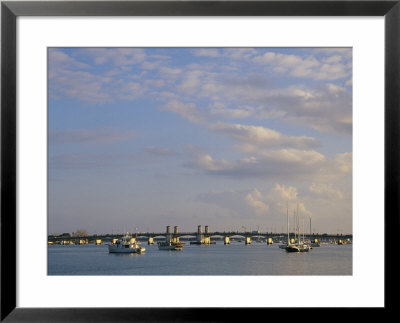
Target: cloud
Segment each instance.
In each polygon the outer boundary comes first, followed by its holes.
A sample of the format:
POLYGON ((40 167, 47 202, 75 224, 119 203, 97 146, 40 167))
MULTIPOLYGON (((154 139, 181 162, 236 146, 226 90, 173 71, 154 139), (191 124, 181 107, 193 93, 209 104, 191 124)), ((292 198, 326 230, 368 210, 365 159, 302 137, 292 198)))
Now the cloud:
POLYGON ((203 203, 215 205, 223 209, 229 210, 229 214, 234 217, 245 219, 252 219, 260 218, 264 221, 274 219, 282 221, 282 215, 286 215, 290 211, 298 210, 300 215, 312 216, 312 212, 305 206, 305 203, 298 198, 298 189, 293 186, 287 186, 280 184, 275 184, 275 186, 265 191, 255 188, 247 190, 215 191, 199 194, 196 199, 203 203))
POLYGON ((201 48, 199 49, 195 49, 192 51, 195 56, 216 57, 220 56, 220 54, 219 49, 215 48, 201 48))
POLYGON ((178 68, 172 68, 164 66, 159 68, 160 73, 165 74, 170 76, 171 75, 178 75, 182 73, 182 69, 178 68))
POLYGON ((280 110, 282 119, 294 123, 299 123, 310 127, 321 132, 331 132, 348 135, 352 135, 352 95, 346 89, 334 84, 328 83, 317 88, 311 89, 304 87, 293 86, 288 88, 272 90, 264 94, 264 97, 253 97, 253 101, 263 107, 258 111, 261 118, 265 110, 267 118, 271 110, 280 110))
POLYGON ((203 77, 207 74, 203 71, 197 70, 189 70, 191 71, 186 71, 183 75, 183 79, 181 80, 179 85, 177 86, 177 90, 186 94, 193 94, 199 90, 197 89, 203 85, 203 84, 207 84, 203 77))
POLYGON ((145 92, 145 88, 138 82, 127 81, 122 79, 115 79, 109 76, 100 76, 89 72, 81 71, 60 70, 55 74, 53 75, 49 86, 49 93, 52 98, 65 97, 79 100, 91 104, 101 104, 113 102, 116 100, 131 100, 143 96, 145 92))
POLYGON ((147 56, 143 48, 84 48, 76 51, 77 55, 87 56, 93 60, 95 64, 100 65, 110 63, 115 66, 121 66, 138 64, 143 62, 146 60, 147 56))
POLYGON ((351 63, 342 63, 343 56, 339 55, 324 57, 322 61, 319 60, 313 55, 302 56, 290 54, 286 54, 271 52, 267 52, 262 55, 257 56, 253 58, 253 62, 271 66, 273 71, 277 73, 284 73, 294 77, 310 78, 318 80, 334 80, 348 78, 351 74, 351 63))
POLYGON ((226 59, 241 60, 246 60, 257 54, 257 49, 251 48, 200 48, 192 50, 193 55, 196 56, 210 57, 214 58, 219 57, 226 59))
POLYGON ((192 159, 185 166, 203 171, 207 174, 227 177, 237 179, 257 179, 266 181, 277 180, 282 180, 302 182, 313 180, 322 180, 326 181, 340 178, 351 172, 351 153, 338 154, 334 159, 328 159, 323 155, 313 150, 282 149, 278 150, 272 150, 260 151, 253 155, 233 161, 223 160, 216 160, 210 155, 201 151, 192 153, 192 159))
MULTIPOLYGON (((209 104, 203 104, 204 108, 197 110, 205 119, 216 120, 223 118, 238 118, 242 119, 251 117, 261 119, 275 118, 290 123, 298 123, 314 129, 320 132, 330 132, 348 135, 352 135, 352 94, 347 89, 332 83, 319 84, 316 88, 303 85, 294 85, 278 88, 273 86, 268 78, 260 73, 254 73, 241 75, 194 70, 187 73, 182 73, 182 77, 175 82, 169 93, 175 93, 179 97, 184 97, 191 102, 209 102, 209 104)), ((331 71, 323 69, 327 74, 331 71)))
POLYGON ((343 194, 340 190, 335 188, 331 185, 330 184, 318 183, 312 183, 309 187, 309 191, 319 197, 329 199, 335 199, 335 200, 339 199, 343 199, 343 194))
POLYGON ((140 97, 144 95, 145 89, 140 82, 133 81, 126 73, 130 71, 129 65, 141 62, 144 54, 143 49, 136 49, 128 50, 123 48, 117 49, 109 49, 96 48, 92 49, 83 49, 77 50, 69 55, 63 52, 56 50, 50 50, 48 59, 49 63, 48 73, 49 79, 49 96, 54 99, 67 97, 91 104, 101 104, 113 102, 117 100, 132 100, 140 97), (104 64, 110 60, 112 63, 106 71, 94 67, 97 64, 104 64), (83 57, 89 57, 93 60, 92 65, 77 60, 83 57), (121 73, 125 74, 121 77, 121 73))
POLYGON ((57 49, 53 48, 49 48, 48 53, 48 61, 49 79, 53 78, 57 72, 63 69, 90 69, 90 65, 80 62, 74 58, 57 49))
POLYGON ((260 148, 279 147, 287 147, 300 149, 309 148, 314 148, 320 146, 319 141, 312 137, 302 136, 297 137, 293 136, 287 136, 280 133, 278 131, 260 126, 253 126, 237 124, 228 124, 220 122, 209 126, 209 129, 216 132, 227 135, 240 142, 246 146, 245 150, 250 151, 260 148))
POLYGON ((49 130, 49 143, 52 144, 108 144, 131 139, 135 137, 136 133, 130 130, 122 130, 109 128, 107 129, 80 129, 58 130, 49 130))
MULTIPOLYGON (((188 50, 185 64, 177 64, 171 56, 167 59, 159 55, 147 55, 146 50, 142 48, 91 48, 74 50, 70 52, 58 50, 49 50, 49 93, 51 98, 71 98, 92 104, 101 104, 110 103, 120 100, 131 101, 145 97, 163 103, 166 110, 177 113, 189 121, 197 123, 225 119, 244 119, 249 118, 266 119, 275 118, 284 122, 301 124, 319 131, 352 135, 352 93, 342 86, 351 85, 352 72, 351 49, 333 48, 309 49, 305 55, 280 53, 270 50, 250 48, 197 48, 188 50), (271 70, 289 77, 290 83, 280 83, 271 70), (305 77, 322 81, 311 85, 300 80, 305 77), (198 55, 212 58, 199 65, 198 55), (222 64, 216 56, 223 58, 222 64), (337 85, 333 80, 339 80, 337 85)), ((300 49, 295 53, 301 53, 300 49)))
POLYGON ((252 192, 248 193, 245 198, 246 203, 254 210, 255 214, 260 215, 262 215, 268 213, 270 208, 268 204, 267 204, 262 200, 263 198, 261 193, 258 189, 254 188, 252 192))
POLYGON ((183 103, 176 100, 172 100, 165 105, 161 107, 160 108, 161 111, 167 111, 175 113, 184 118, 194 123, 202 123, 205 121, 205 117, 198 111, 194 103, 183 103))
POLYGON ((228 107, 224 104, 220 102, 215 102, 212 106, 208 108, 208 114, 211 119, 220 118, 237 119, 241 119, 248 118, 255 114, 255 110, 253 107, 246 105, 240 105, 234 108, 232 107, 228 107))

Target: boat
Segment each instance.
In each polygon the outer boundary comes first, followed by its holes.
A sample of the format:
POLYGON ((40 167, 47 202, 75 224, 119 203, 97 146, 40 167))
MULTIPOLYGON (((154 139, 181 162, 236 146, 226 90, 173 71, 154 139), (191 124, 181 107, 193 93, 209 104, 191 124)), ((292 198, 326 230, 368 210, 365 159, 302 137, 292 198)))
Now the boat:
POLYGON ((136 242, 136 238, 133 238, 131 234, 128 232, 127 234, 116 241, 110 244, 108 244, 109 253, 140 253, 140 254, 144 253, 146 249, 145 248, 140 246, 140 243, 136 242))
POLYGON ((289 221, 288 210, 287 212, 287 217, 288 239, 287 244, 284 249, 288 252, 290 253, 295 252, 307 252, 311 249, 310 245, 306 244, 304 241, 304 219, 303 222, 303 241, 301 241, 300 231, 299 233, 298 231, 298 239, 296 244, 296 216, 294 216, 294 243, 290 243, 289 230, 289 221))
POLYGON ((178 232, 178 228, 179 227, 175 226, 174 231, 174 235, 172 235, 170 226, 167 226, 166 231, 166 240, 163 242, 158 242, 158 246, 159 250, 179 250, 177 251, 183 250, 183 246, 185 245, 185 242, 180 242, 179 239, 178 232))
POLYGON ((316 238, 313 243, 312 241, 311 243, 311 247, 320 247, 321 244, 320 243, 316 238))
POLYGON ((168 241, 170 242, 164 241, 166 242, 158 242, 158 246, 159 250, 179 250, 177 251, 183 250, 183 246, 185 245, 185 242, 176 242, 168 241))

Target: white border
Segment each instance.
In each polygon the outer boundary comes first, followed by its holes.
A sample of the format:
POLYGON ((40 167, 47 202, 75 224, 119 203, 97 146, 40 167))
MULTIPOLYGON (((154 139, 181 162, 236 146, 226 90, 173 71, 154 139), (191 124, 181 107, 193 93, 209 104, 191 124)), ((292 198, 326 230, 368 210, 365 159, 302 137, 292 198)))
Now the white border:
POLYGON ((18 79, 17 143, 18 151, 18 214, 17 218, 18 260, 17 281, 18 307, 166 307, 178 306, 174 298, 155 297, 154 291, 147 286, 156 286, 159 291, 166 291, 174 287, 174 295, 179 296, 179 307, 274 307, 285 306, 382 307, 384 303, 384 225, 384 181, 384 17, 339 18, 231 17, 161 17, 121 18, 19 17, 17 21, 18 79), (46 141, 46 50, 48 46, 99 46, 169 47, 173 46, 258 47, 354 47, 353 164, 353 233, 355 242, 353 246, 353 275, 344 277, 228 276, 214 276, 192 277, 188 276, 90 277, 73 276, 63 277, 47 276, 47 243, 46 156, 47 150, 46 141), (288 288, 294 291, 308 291, 313 298, 312 304, 308 298, 287 299, 288 288), (132 292, 132 297, 118 298, 118 303, 113 303, 112 298, 99 295, 116 295, 140 288, 140 296, 132 292), (76 290, 87 291, 86 297, 77 297, 76 290), (210 285, 216 293, 205 292, 210 285), (185 297, 189 285, 191 297, 185 297), (200 291, 194 292, 196 286, 200 287, 200 291))

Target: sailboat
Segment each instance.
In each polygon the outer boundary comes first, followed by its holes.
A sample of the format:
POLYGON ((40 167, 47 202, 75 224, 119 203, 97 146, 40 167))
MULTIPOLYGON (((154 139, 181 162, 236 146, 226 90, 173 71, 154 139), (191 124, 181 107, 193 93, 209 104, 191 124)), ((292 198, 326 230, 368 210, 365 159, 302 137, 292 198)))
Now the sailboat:
MULTIPOLYGON (((296 216, 294 213, 294 235, 295 235, 293 244, 290 243, 289 234, 289 230, 288 228, 288 242, 285 249, 288 252, 308 252, 310 248, 310 247, 304 243, 304 219, 303 222, 303 241, 301 241, 300 230, 299 232, 298 220, 297 222, 298 240, 296 244, 296 216)), ((287 215, 288 227, 289 228, 289 220, 288 216, 287 215)), ((298 204, 297 206, 297 218, 298 216, 298 204)))
POLYGON ((287 243, 285 244, 281 244, 280 243, 279 248, 284 249, 285 249, 290 245, 289 228, 289 224, 288 207, 288 201, 287 204, 287 243))

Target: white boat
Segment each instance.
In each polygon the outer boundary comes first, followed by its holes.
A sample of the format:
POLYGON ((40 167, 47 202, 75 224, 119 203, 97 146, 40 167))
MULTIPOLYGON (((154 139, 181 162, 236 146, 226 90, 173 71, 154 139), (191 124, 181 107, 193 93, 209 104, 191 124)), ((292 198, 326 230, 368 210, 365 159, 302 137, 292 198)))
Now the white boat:
POLYGON ((108 245, 109 253, 144 253, 146 249, 145 248, 140 246, 140 243, 137 243, 135 238, 133 238, 128 232, 127 234, 119 239, 114 243, 112 243, 108 245))
POLYGON ((158 246, 160 250, 183 250, 183 245, 184 247, 185 242, 175 242, 169 241, 171 242, 158 242, 158 246))

